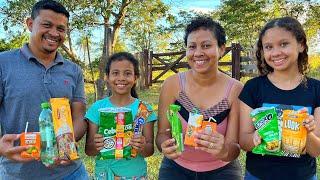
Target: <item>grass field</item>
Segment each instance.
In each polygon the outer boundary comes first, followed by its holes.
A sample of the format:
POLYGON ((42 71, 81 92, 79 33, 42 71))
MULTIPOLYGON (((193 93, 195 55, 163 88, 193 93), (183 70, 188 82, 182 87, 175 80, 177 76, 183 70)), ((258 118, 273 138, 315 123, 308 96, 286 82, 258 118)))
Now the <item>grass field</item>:
MULTIPOLYGON (((148 165, 148 177, 150 180, 154 180, 158 179, 158 172, 163 155, 155 148, 155 152, 153 156, 146 158, 148 165)), ((154 108, 157 109, 159 92, 160 90, 160 84, 154 84, 149 90, 143 91, 138 92, 139 96, 139 98, 148 102, 153 105, 154 108)), ((91 178, 93 177, 94 169, 94 158, 86 156, 84 152, 84 141, 85 137, 80 141, 79 146, 81 159, 82 159, 91 178)), ((309 74, 310 76, 315 78, 320 79, 320 57, 311 57, 310 60, 310 70, 309 74)), ((242 167, 244 173, 245 159, 245 152, 242 151, 239 157, 239 160, 242 166, 242 167)), ((318 177, 320 172, 320 167, 318 162, 317 171, 318 177)), ((241 80, 244 81, 248 79, 249 78, 245 78, 241 80)), ((155 126, 155 133, 157 128, 155 126)), ((320 158, 316 159, 319 161, 320 158)))

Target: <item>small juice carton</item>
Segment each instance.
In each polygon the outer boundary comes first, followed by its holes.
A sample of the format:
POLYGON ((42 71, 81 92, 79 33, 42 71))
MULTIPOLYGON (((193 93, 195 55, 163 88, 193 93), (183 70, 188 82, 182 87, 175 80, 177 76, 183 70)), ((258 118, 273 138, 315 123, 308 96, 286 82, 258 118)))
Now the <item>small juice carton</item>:
POLYGON ((75 160, 79 158, 76 147, 76 142, 75 142, 73 126, 71 112, 69 101, 67 98, 51 98, 50 101, 52 109, 52 114, 54 129, 55 135, 57 140, 57 144, 59 153, 59 157, 60 159, 71 160, 75 160))
POLYGON ((208 121, 202 121, 201 128, 200 130, 204 130, 207 134, 208 132, 208 134, 216 131, 217 125, 216 120, 212 117, 210 117, 208 121))
POLYGON ((24 158, 33 158, 37 160, 41 159, 40 158, 40 146, 41 142, 40 137, 40 133, 38 132, 25 132, 21 134, 20 139, 20 145, 23 146, 32 146, 25 151, 21 152, 21 157, 24 158))

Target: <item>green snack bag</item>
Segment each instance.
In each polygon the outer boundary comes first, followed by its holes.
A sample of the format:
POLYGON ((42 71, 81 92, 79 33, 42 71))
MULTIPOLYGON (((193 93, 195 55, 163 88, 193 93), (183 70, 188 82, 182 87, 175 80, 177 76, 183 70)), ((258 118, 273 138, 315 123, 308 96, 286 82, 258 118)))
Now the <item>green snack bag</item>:
POLYGON ((129 144, 130 139, 132 138, 133 132, 133 118, 131 109, 127 108, 103 108, 99 109, 100 115, 100 119, 98 131, 99 134, 103 135, 104 139, 104 147, 96 157, 97 160, 114 159, 129 158, 131 155, 131 147, 129 144))
POLYGON ((255 109, 250 113, 250 115, 251 119, 252 117, 254 127, 258 130, 258 133, 261 138, 261 144, 253 148, 252 152, 258 154, 260 154, 264 155, 264 154, 281 156, 281 152, 280 148, 281 142, 281 136, 279 124, 276 111, 274 107, 263 107, 255 109))
POLYGON ((181 106, 172 104, 169 106, 169 110, 167 113, 167 117, 170 123, 171 127, 171 132, 172 136, 175 140, 178 147, 177 151, 180 152, 184 151, 183 137, 182 126, 181 122, 177 114, 180 109, 180 107, 181 106))

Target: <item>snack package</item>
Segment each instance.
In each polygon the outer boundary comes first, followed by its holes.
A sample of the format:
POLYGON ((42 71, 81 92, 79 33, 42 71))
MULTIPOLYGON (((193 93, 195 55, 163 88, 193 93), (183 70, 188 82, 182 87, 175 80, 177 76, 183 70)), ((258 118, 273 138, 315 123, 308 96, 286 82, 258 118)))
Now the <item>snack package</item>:
POLYGON ((215 132, 217 128, 217 124, 215 119, 212 117, 210 117, 208 121, 202 121, 201 128, 200 130, 204 130, 205 132, 210 133, 215 132))
MULTIPOLYGON (((138 108, 138 112, 134 120, 133 125, 134 129, 133 132, 133 136, 140 136, 142 135, 143 127, 145 123, 151 112, 150 112, 145 104, 141 101, 140 102, 138 108)), ((132 147, 131 153, 131 157, 136 157, 137 155, 137 150, 133 148, 132 147)))
POLYGON ((177 152, 181 152, 184 151, 183 137, 182 126, 181 122, 177 114, 180 109, 180 106, 178 105, 171 104, 167 113, 167 117, 170 123, 171 127, 171 132, 172 136, 175 140, 178 147, 177 152))
POLYGON ((280 156, 281 155, 280 144, 281 146, 281 141, 279 123, 276 111, 274 107, 262 107, 260 108, 254 109, 250 114, 251 117, 253 122, 254 127, 258 130, 258 133, 261 138, 261 144, 253 148, 252 152, 258 154, 260 154, 265 155, 263 154, 275 155, 280 156))
POLYGON ((23 146, 32 146, 25 151, 21 152, 21 154, 20 154, 22 158, 33 158, 37 160, 41 159, 40 158, 40 144, 41 146, 40 133, 38 132, 23 132, 25 133, 21 133, 20 140, 20 145, 23 146))
POLYGON ((299 157, 301 153, 302 154, 306 154, 306 145, 307 131, 305 127, 303 125, 303 121, 308 118, 308 113, 305 111, 283 110, 282 121, 282 137, 281 146, 285 156, 299 157))
POLYGON ((54 129, 55 134, 57 142, 59 157, 60 159, 71 160, 75 160, 79 158, 76 147, 76 142, 75 142, 73 126, 71 112, 69 101, 67 98, 51 98, 50 101, 51 106, 52 110, 52 117, 54 129))
POLYGON ((98 132, 99 134, 103 135, 104 139, 104 147, 97 156, 96 159, 99 160, 112 159, 116 159, 127 158, 131 156, 131 146, 128 144, 133 135, 133 126, 132 128, 133 120, 132 113, 131 109, 127 108, 103 108, 99 109, 100 117, 98 132))
POLYGON ((189 115, 188 123, 185 135, 184 144, 187 145, 191 146, 196 147, 197 145, 194 140, 195 140, 194 135, 194 133, 199 131, 201 128, 201 127, 203 120, 203 115, 199 114, 195 111, 194 112, 190 112, 189 115))

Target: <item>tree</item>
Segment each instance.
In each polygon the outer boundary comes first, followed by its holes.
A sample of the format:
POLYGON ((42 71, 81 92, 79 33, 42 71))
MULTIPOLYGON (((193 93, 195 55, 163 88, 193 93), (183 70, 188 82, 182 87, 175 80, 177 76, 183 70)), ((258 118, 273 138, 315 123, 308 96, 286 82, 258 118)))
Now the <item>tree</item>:
POLYGON ((124 35, 129 36, 132 42, 131 45, 132 49, 137 52, 141 52, 145 49, 149 50, 152 49, 156 49, 160 41, 165 41, 170 34, 170 33, 164 31, 163 26, 163 22, 160 26, 160 21, 165 22, 170 18, 171 14, 168 13, 169 7, 159 0, 145 0, 143 4, 142 2, 136 1, 130 6, 128 10, 128 14, 124 24, 124 35))
POLYGON ((221 16, 219 19, 224 28, 225 28, 229 43, 230 42, 239 42, 245 48, 252 48, 254 45, 259 32, 262 27, 268 18, 268 12, 264 11, 267 5, 267 1, 265 0, 223 0, 220 9, 216 13, 221 16))

